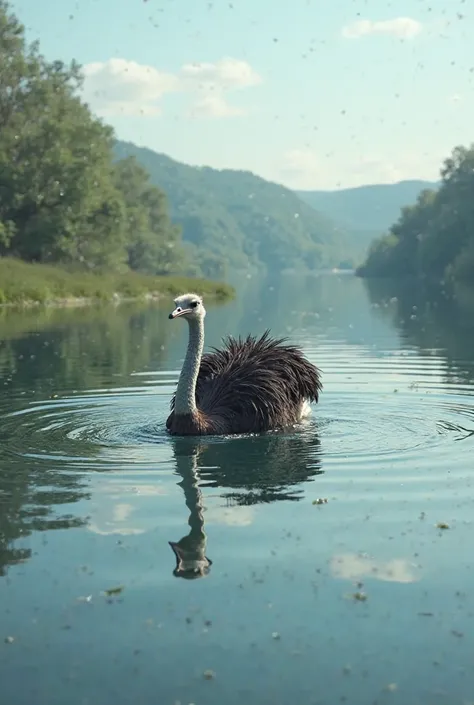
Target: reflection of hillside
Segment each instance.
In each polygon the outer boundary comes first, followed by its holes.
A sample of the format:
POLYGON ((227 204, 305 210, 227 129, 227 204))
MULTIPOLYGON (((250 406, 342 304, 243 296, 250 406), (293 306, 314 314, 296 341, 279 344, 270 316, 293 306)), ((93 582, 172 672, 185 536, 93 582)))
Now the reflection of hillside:
MULTIPOLYGON (((268 327, 274 335, 287 335, 291 338, 292 332, 297 329, 305 329, 313 333, 325 335, 330 331, 335 336, 358 342, 370 342, 377 331, 372 312, 367 305, 367 295, 361 281, 351 274, 339 275, 329 274, 303 275, 292 274, 262 278, 256 277, 243 283, 238 289, 238 298, 224 308, 228 316, 228 326, 231 331, 258 332, 268 327)), ((208 328, 212 326, 213 312, 206 322, 208 328)), ((384 326, 383 335, 387 334, 384 326)))
MULTIPOLYGON (((37 413, 11 417, 12 412, 26 409, 31 401, 43 401, 65 390, 87 390, 118 385, 120 376, 127 378, 133 370, 161 365, 168 329, 163 315, 155 306, 143 307, 122 305, 79 309, 38 309, 22 312, 7 310, 0 313, 0 383, 5 392, 0 402, 0 575, 4 573, 7 565, 29 558, 30 550, 15 543, 32 532, 82 525, 82 520, 64 513, 63 505, 76 502, 86 495, 82 488, 82 474, 63 472, 57 468, 58 459, 47 463, 46 458, 39 462, 28 454, 37 450, 37 413)), ((93 458, 101 452, 100 446, 85 439, 71 439, 64 431, 64 426, 54 427, 54 414, 57 410, 52 403, 51 410, 38 413, 50 415, 51 428, 48 433, 46 451, 56 458, 69 456, 93 458)), ((64 407, 60 407, 59 414, 66 414, 64 407)))
POLYGON ((75 527, 84 525, 85 521, 78 517, 55 511, 59 505, 74 503, 90 495, 84 491, 80 475, 73 475, 53 470, 40 464, 36 466, 26 460, 2 459, 0 469, 0 576, 6 575, 8 566, 27 560, 32 556, 29 548, 15 546, 16 542, 25 539, 34 531, 42 531, 75 527))
POLYGON ((371 303, 377 305, 381 316, 390 320, 408 344, 416 346, 422 356, 430 356, 433 349, 437 349, 437 354, 445 358, 448 370, 449 381, 466 382, 474 382, 474 361, 472 352, 474 348, 474 288, 458 286, 453 295, 448 297, 442 287, 436 288, 428 287, 421 282, 414 281, 370 280, 364 280, 371 303))
MULTIPOLYGON (((382 338, 387 339, 392 329, 382 320, 374 319, 373 312, 367 304, 367 295, 362 281, 351 274, 337 275, 329 274, 304 275, 292 274, 266 277, 256 276, 232 282, 237 288, 237 298, 223 306, 206 305, 208 313, 205 325, 205 348, 221 345, 222 336, 229 334, 234 335, 260 334, 268 327, 274 337, 286 336, 291 340, 296 331, 304 337, 306 331, 313 337, 325 338, 330 330, 331 337, 355 344, 372 344, 382 338)), ((183 361, 187 340, 187 330, 185 325, 170 322, 167 344, 170 360, 183 361)), ((397 336, 393 332, 394 342, 397 336)), ((158 311, 156 315, 164 315, 158 311)))
POLYGON ((158 366, 162 360, 169 328, 163 312, 155 306, 144 307, 122 305, 118 307, 104 307, 56 311, 52 313, 47 310, 35 311, 35 319, 30 312, 13 315, 1 315, 0 320, 0 376, 8 379, 8 388, 14 391, 16 386, 47 396, 53 391, 64 388, 87 389, 117 383, 117 376, 127 376, 134 370, 147 368, 151 364, 158 366))

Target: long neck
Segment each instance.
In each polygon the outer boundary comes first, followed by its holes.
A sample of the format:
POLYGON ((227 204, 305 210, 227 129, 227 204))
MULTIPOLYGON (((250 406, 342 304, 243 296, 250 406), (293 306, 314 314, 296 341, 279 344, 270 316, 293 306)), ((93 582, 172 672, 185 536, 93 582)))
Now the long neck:
POLYGON ((196 410, 195 392, 204 343, 204 321, 200 318, 198 319, 191 319, 187 321, 189 326, 189 338, 187 351, 182 370, 178 382, 175 399, 175 413, 179 415, 189 414, 193 414, 196 410))

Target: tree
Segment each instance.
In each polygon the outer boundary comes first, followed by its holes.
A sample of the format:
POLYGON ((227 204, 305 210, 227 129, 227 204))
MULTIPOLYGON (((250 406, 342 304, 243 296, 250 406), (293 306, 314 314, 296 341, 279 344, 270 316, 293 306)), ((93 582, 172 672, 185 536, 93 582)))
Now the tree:
POLYGON ((111 170, 113 138, 113 130, 94 117, 77 95, 82 83, 79 66, 74 62, 69 67, 58 61, 48 63, 39 52, 38 45, 26 46, 23 26, 8 11, 8 4, 2 1, 0 7, 0 112, 2 123, 0 138, 0 221, 3 225, 2 250, 25 260, 40 261, 75 261, 88 267, 101 266, 116 266, 123 263, 123 207, 120 196, 114 187, 111 170))
POLYGON ((72 263, 87 268, 124 269, 128 267, 150 273, 167 273, 178 270, 183 264, 179 229, 170 222, 165 194, 148 183, 148 174, 133 161, 113 164, 114 134, 112 128, 93 116, 89 108, 79 97, 82 81, 81 69, 74 61, 68 66, 59 61, 47 62, 39 52, 38 44, 26 45, 23 28, 4 0, 0 1, 0 255, 8 254, 28 261, 72 263))
POLYGON ((391 227, 389 236, 375 241, 371 248, 366 263, 357 271, 364 276, 391 276, 422 275, 431 279, 457 279, 474 278, 474 148, 473 144, 470 148, 456 147, 441 168, 442 186, 436 191, 426 190, 421 192, 415 204, 403 208, 399 220, 391 227))
POLYGON ((132 269, 151 274, 166 274, 180 270, 184 264, 184 254, 180 241, 180 229, 171 222, 168 211, 166 196, 161 190, 149 183, 149 175, 137 162, 134 157, 119 160, 114 166, 114 179, 116 187, 120 193, 125 207, 125 236, 128 266, 132 269))

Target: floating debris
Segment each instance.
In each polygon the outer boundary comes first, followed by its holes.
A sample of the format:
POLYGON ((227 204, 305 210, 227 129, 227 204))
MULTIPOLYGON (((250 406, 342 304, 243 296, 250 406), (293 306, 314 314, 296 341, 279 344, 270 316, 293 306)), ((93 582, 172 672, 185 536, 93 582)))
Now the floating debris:
POLYGON ((367 594, 361 591, 358 591, 352 594, 353 599, 357 601, 366 601, 367 599, 367 594))
POLYGON ((215 672, 211 670, 205 670, 203 674, 203 677, 207 680, 211 680, 215 678, 216 676, 215 672))
POLYGON ((279 640, 281 638, 279 633, 277 632, 273 632, 272 634, 272 638, 275 640, 279 640))
POLYGON ((8 644, 12 644, 15 640, 13 636, 7 636, 4 641, 8 644))
POLYGON ((104 594, 108 597, 118 595, 122 593, 124 589, 124 586, 116 586, 118 587, 111 588, 104 591, 104 594))
POLYGON ((450 527, 447 523, 443 522, 438 522, 436 526, 440 529, 442 530, 446 530, 450 528, 450 527))
POLYGON ((318 498, 314 500, 313 500, 312 504, 315 505, 320 505, 328 503, 328 499, 326 498, 318 498))
POLYGON ((87 595, 89 596, 79 596, 77 599, 77 601, 81 602, 85 602, 90 603, 92 600, 92 595, 87 595))

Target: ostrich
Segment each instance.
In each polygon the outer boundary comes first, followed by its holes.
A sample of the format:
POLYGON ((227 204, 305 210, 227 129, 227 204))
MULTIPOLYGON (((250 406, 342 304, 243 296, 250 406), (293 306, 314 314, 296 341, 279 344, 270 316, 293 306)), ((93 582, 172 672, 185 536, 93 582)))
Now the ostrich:
POLYGON ((169 314, 169 319, 184 317, 189 325, 189 338, 187 351, 175 394, 171 400, 171 412, 166 423, 167 430, 174 435, 222 435, 263 432, 294 425, 310 412, 309 402, 318 401, 322 388, 319 369, 306 360, 299 348, 285 344, 285 339, 272 339, 267 329, 259 339, 250 335, 245 339, 225 338, 223 347, 203 355, 205 310, 201 296, 189 293, 175 298, 175 310, 169 314))

